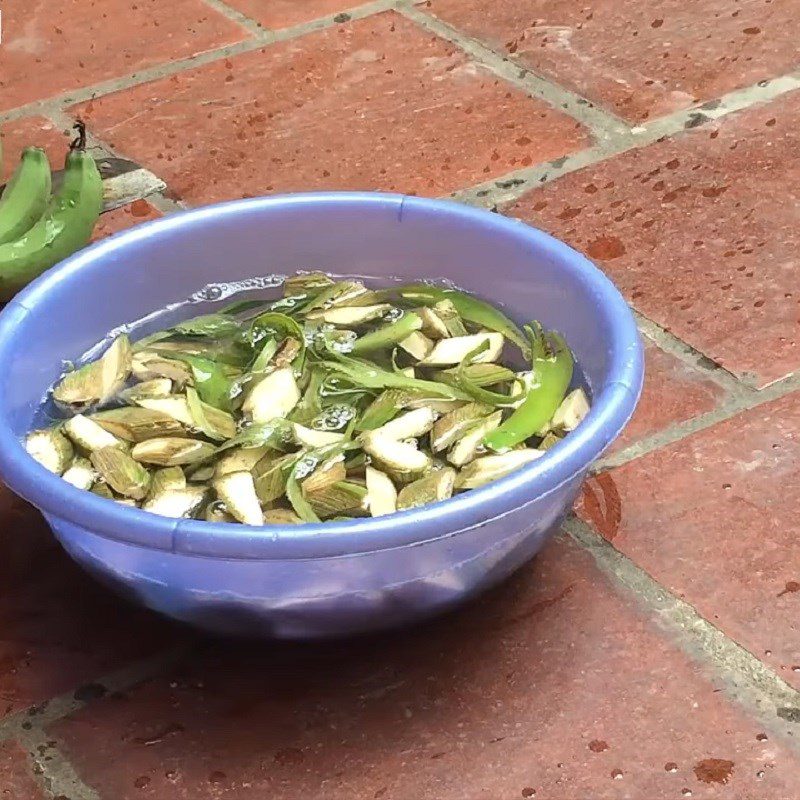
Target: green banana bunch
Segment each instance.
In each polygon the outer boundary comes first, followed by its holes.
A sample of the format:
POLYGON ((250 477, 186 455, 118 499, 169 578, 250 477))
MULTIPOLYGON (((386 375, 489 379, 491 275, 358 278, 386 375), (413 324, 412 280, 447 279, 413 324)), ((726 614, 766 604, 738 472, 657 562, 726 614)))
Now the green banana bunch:
POLYGON ((89 240, 102 207, 102 180, 93 158, 81 149, 71 149, 66 158, 63 182, 57 194, 50 199, 50 173, 46 155, 41 151, 30 147, 23 155, 16 173, 9 183, 0 201, 0 302, 8 301, 22 288, 46 270, 84 246, 89 240))
POLYGON ((50 166, 45 153, 41 149, 29 147, 23 151, 19 166, 9 182, 0 200, 0 244, 16 240, 30 229, 43 214, 50 198, 51 184, 50 166))

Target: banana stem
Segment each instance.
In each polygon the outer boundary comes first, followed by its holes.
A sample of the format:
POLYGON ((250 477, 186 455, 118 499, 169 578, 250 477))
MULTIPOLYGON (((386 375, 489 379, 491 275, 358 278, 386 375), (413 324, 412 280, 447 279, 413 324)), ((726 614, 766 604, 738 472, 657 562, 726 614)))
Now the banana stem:
POLYGON ((69 147, 71 151, 79 150, 80 151, 85 151, 86 147, 86 125, 81 119, 77 119, 75 124, 73 126, 73 130, 76 130, 78 134, 71 142, 69 147))

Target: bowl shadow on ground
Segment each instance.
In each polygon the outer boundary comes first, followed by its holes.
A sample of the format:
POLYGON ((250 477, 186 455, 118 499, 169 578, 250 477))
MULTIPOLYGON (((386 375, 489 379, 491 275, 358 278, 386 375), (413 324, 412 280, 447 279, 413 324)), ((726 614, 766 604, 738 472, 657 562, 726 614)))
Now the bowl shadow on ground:
MULTIPOLYGON (((505 738, 505 725, 496 718, 496 703, 529 704, 529 677, 551 672, 532 643, 543 637, 547 611, 572 591, 559 574, 556 589, 540 586, 540 556, 500 585, 455 611, 410 628, 338 641, 310 643, 268 642, 198 636, 189 655, 159 687, 146 690, 150 702, 171 707, 168 725, 190 739, 189 746, 210 771, 220 766, 232 779, 237 771, 250 774, 257 764, 269 773, 286 762, 313 761, 316 777, 331 776, 346 762, 348 782, 366 779, 368 772, 400 754, 432 750, 421 758, 440 759, 465 730, 487 744, 505 738)), ((159 733, 141 713, 135 715, 138 738, 159 733)), ((569 682, 570 663, 560 665, 561 679, 569 682)), ((135 692, 129 700, 141 702, 135 692)))
MULTIPOLYGON (((162 648, 185 642, 186 654, 170 671, 122 691, 112 691, 53 728, 70 753, 70 731, 88 728, 111 771, 108 781, 139 796, 135 781, 149 775, 153 791, 172 792, 171 773, 197 782, 197 795, 239 780, 267 790, 277 799, 312 796, 325 784, 336 797, 401 797, 418 776, 432 787, 441 779, 455 784, 441 796, 460 796, 458 776, 475 758, 509 758, 532 715, 543 729, 561 712, 559 703, 531 703, 538 692, 544 699, 579 680, 580 667, 568 649, 579 603, 588 587, 581 589, 572 546, 558 540, 501 584, 454 611, 410 628, 345 640, 307 643, 222 638, 205 635, 122 601, 75 566, 53 538, 39 514, 23 502, 0 493, 0 521, 7 521, 3 565, 13 603, 0 611, 21 653, 39 652, 38 667, 46 672, 43 686, 22 683, 16 708, 52 695, 54 675, 60 692, 94 686, 103 673, 162 648)), ((9 680, 0 669, 0 687, 9 680)))
POLYGON ((40 702, 62 692, 70 691, 135 659, 152 654, 174 640, 175 627, 151 613, 120 600, 85 574, 62 549, 39 512, 0 484, 0 675, 0 716, 40 702))
MULTIPOLYGON (((414 627, 344 640, 308 643, 235 639, 207 636, 122 601, 79 569, 56 543, 39 514, 22 501, 1 492, 2 508, 5 591, 0 592, 0 612, 11 647, 9 674, 0 669, 0 685, 8 684, 16 701, 12 710, 100 680, 104 672, 184 641, 187 654, 166 674, 90 704, 89 713, 130 714, 128 743, 145 740, 166 730, 181 732, 165 740, 164 758, 183 759, 186 748, 212 772, 224 764, 227 774, 261 772, 313 756, 315 776, 334 775, 346 760, 350 781, 365 776, 386 758, 408 752, 436 764, 464 732, 482 742, 500 741, 509 731, 496 714, 496 704, 528 706, 535 685, 555 680, 545 652, 553 622, 559 631, 571 625, 572 601, 564 603, 576 581, 561 541, 553 543, 504 582, 456 610, 414 627), (21 676, 21 664, 33 653, 32 669, 43 671, 41 683, 21 676)), ((577 665, 560 661, 558 683, 569 683, 577 665)), ((540 714, 557 713, 542 707, 540 714)))
MULTIPOLYGON (((466 645, 471 636, 495 635, 529 615, 532 620, 547 604, 528 596, 536 593, 538 559, 534 559, 503 582, 461 606, 425 622, 383 633, 312 643, 274 641, 207 635, 187 625, 181 625, 137 606, 135 593, 105 576, 98 581, 75 564, 58 543, 38 511, 0 485, 0 604, 0 612, 19 632, 19 639, 30 643, 54 633, 65 639, 71 631, 80 631, 83 641, 76 648, 90 652, 93 645, 106 644, 108 629, 129 626, 134 616, 138 627, 171 641, 186 640, 203 653, 245 654, 278 665, 320 661, 341 662, 363 659, 365 654, 386 653, 411 648, 420 655, 426 652, 424 642, 454 640, 466 645), (22 630, 29 621, 42 628, 41 635, 22 630), (16 611, 16 619, 10 619, 11 608, 16 611)), ((220 606, 220 615, 240 614, 247 629, 247 612, 233 606, 220 606)))

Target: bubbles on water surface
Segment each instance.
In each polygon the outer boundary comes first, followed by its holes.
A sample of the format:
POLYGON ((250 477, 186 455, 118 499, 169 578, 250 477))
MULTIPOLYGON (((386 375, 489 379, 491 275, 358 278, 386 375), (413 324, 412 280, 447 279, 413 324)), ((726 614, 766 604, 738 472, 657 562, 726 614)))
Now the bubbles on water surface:
POLYGON ((332 405, 313 420, 311 426, 313 429, 325 431, 342 431, 355 416, 355 410, 351 405, 332 405))
POLYGON ((239 281, 211 283, 189 296, 189 302, 216 302, 242 292, 270 289, 283 285, 286 277, 282 275, 273 274, 264 276, 257 276, 239 281))
POLYGON ((311 474, 316 468, 319 462, 319 459, 314 457, 308 456, 299 460, 295 468, 295 476, 297 480, 301 480, 311 474))
POLYGON ((393 308, 385 314, 383 318, 385 323, 392 323, 397 321, 403 317, 405 312, 399 308, 393 308))

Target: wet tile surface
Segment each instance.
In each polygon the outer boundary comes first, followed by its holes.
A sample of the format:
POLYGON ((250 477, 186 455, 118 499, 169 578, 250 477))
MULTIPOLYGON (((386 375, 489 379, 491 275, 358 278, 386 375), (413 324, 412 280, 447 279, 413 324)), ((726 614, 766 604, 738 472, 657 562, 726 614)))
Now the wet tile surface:
POLYGON ((792 71, 798 58, 795 30, 797 10, 795 0, 763 0, 741 3, 724 0, 697 0, 688 4, 679 0, 600 0, 590 4, 577 0, 565 0, 555 3, 544 0, 498 0, 490 4, 476 0, 432 0, 433 14, 514 57, 534 70, 632 121, 641 121, 710 100, 732 90, 792 71))
POLYGON ((267 28, 276 29, 288 27, 311 21, 317 18, 332 14, 341 14, 341 21, 347 21, 347 9, 362 4, 357 0, 309 0, 271 0, 267 2, 260 0, 229 0, 228 5, 238 10, 267 28))
POLYGON ((127 205, 102 214, 95 226, 92 239, 96 241, 109 235, 123 231, 144 222, 159 218, 161 214, 144 198, 127 205))
POLYGON ((691 419, 714 409, 724 397, 724 390, 701 372, 662 350, 645 338, 645 380, 639 404, 633 417, 612 449, 617 450, 665 429, 673 424, 691 419))
POLYGON ((310 189, 381 189, 437 195, 532 162, 578 149, 586 139, 576 124, 503 84, 466 60, 460 53, 392 12, 326 30, 95 101, 77 110, 86 117, 93 131, 166 180, 175 194, 193 204, 283 190, 310 189), (496 121, 497 108, 503 107, 502 121, 496 121))
POLYGON ((0 744, 0 799, 5 800, 45 800, 46 796, 44 792, 34 780, 30 772, 27 761, 27 754, 21 746, 14 741, 5 741, 0 744))
POLYGON ((796 510, 800 497, 800 395, 794 394, 751 411, 588 481, 579 509, 582 516, 652 576, 695 607, 707 619, 778 672, 785 680, 800 689, 800 541, 796 510))
POLYGON ((559 541, 500 589, 460 613, 414 631, 359 642, 301 648, 210 643, 176 673, 101 702, 53 726, 80 773, 103 795, 116 798, 264 798, 294 800, 300 797, 456 800, 479 798, 678 798, 687 787, 695 798, 716 798, 723 782, 732 797, 791 796, 800 792, 798 765, 778 741, 756 739, 761 729, 729 705, 700 671, 672 648, 631 605, 618 597, 584 552, 559 541))
POLYGON ((800 96, 795 92, 771 104, 698 128, 677 138, 625 154, 577 172, 524 196, 507 214, 523 218, 560 236, 596 261, 640 311, 729 370, 762 386, 799 368, 798 332, 800 293, 797 288, 796 264, 800 233, 796 220, 800 166, 794 155, 800 147, 800 96))
POLYGON ((174 640, 177 631, 154 615, 128 606, 100 587, 73 563, 54 539, 42 516, 0 484, 0 662, 0 717, 92 681, 104 672, 154 652, 174 640))
POLYGON ((63 92, 132 73, 141 68, 196 54, 246 38, 247 32, 199 0, 173 0, 168 4, 155 0, 138 0, 132 3, 121 0, 95 0, 89 3, 71 0, 3 0, 3 42, 0 51, 0 111, 57 95, 63 92))
POLYGON ((46 150, 53 170, 62 168, 70 140, 57 126, 45 118, 35 116, 0 124, 0 136, 2 136, 2 163, 0 163, 0 183, 5 183, 17 167, 22 150, 28 146, 37 146, 46 150))

